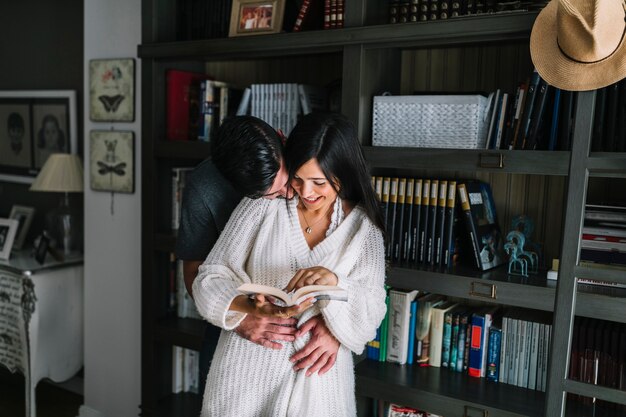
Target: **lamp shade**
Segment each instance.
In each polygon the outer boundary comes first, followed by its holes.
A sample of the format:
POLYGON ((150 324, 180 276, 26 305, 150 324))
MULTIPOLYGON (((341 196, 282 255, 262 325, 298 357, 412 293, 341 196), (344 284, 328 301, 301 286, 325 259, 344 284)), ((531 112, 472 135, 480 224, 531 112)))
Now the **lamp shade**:
POLYGON ((82 164, 78 156, 74 154, 56 153, 50 155, 30 188, 31 191, 60 192, 83 192, 83 171, 82 164))

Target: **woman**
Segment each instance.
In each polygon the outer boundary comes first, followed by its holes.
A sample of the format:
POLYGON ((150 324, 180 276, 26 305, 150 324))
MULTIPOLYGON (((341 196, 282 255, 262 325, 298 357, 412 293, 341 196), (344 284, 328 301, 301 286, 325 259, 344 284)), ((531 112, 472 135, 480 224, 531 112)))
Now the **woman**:
POLYGON ((354 128, 344 116, 311 114, 304 117, 294 129, 287 143, 286 158, 292 185, 297 195, 293 200, 243 200, 233 214, 211 253, 201 267, 192 288, 200 315, 226 330, 233 330, 247 314, 278 316, 297 316, 300 325, 319 313, 340 345, 335 364, 328 372, 307 377, 304 372, 295 372, 289 358, 306 344, 306 336, 285 344, 281 350, 270 350, 250 343, 231 332, 222 332, 208 377, 204 396, 202 416, 356 416, 352 352, 361 353, 367 341, 372 340, 385 312, 383 222, 354 128), (237 287, 247 281, 291 290, 309 284, 338 285, 348 291, 348 302, 330 301, 313 304, 311 299, 298 306, 287 308, 274 306, 261 295, 254 302, 236 292, 237 287))

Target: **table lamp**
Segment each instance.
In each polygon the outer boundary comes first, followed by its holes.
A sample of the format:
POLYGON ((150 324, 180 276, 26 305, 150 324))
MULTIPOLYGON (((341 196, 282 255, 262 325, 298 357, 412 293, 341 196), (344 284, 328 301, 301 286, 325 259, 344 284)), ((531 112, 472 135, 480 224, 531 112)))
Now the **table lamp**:
POLYGON ((69 192, 83 192, 83 170, 81 161, 76 154, 55 153, 50 155, 30 188, 31 191, 54 192, 60 192, 64 193, 59 207, 51 211, 47 220, 50 228, 51 237, 61 246, 64 254, 68 255, 73 251, 78 250, 78 235, 80 228, 78 215, 70 209, 69 198, 69 192))

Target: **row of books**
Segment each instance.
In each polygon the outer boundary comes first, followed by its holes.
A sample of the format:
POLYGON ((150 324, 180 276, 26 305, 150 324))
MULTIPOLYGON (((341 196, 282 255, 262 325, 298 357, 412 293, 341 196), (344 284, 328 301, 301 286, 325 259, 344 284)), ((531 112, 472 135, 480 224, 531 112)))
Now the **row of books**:
POLYGON ((584 221, 581 243, 581 261, 585 261, 594 263, 626 268, 626 207, 619 206, 587 204, 585 208, 584 221))
POLYGON ((486 0, 416 0, 400 1, 392 0, 389 4, 389 24, 441 20, 464 16, 468 16, 484 14, 497 14, 515 12, 522 12, 532 10, 538 10, 544 7, 547 2, 543 1, 508 1, 486 0))
POLYGON ((328 94, 326 88, 310 85, 291 83, 277 83, 275 84, 253 84, 244 90, 243 97, 237 109, 237 115, 244 115, 249 114, 265 121, 275 129, 279 129, 287 136, 296 124, 300 114, 307 114, 315 110, 324 110, 328 108, 328 94))
POLYGON ((379 177, 372 178, 374 188, 381 202, 386 225, 387 235, 386 254, 388 260, 398 265, 413 267, 425 265, 436 267, 448 267, 458 263, 463 239, 469 243, 465 246, 471 249, 471 261, 479 270, 487 270, 504 263, 503 242, 496 215, 495 205, 489 184, 478 181, 457 181, 449 180, 379 177), (464 225, 458 228, 459 219, 462 215, 464 225))
POLYGON ((385 417, 443 417, 438 415, 437 415, 411 407, 409 407, 397 404, 383 402, 384 411, 380 413, 374 413, 374 417, 378 415, 385 417))
POLYGON ((199 352, 194 350, 177 346, 173 346, 172 359, 172 393, 176 394, 177 393, 185 392, 199 394, 199 352))
POLYGON ((202 320, 202 318, 198 312, 193 299, 189 294, 185 286, 183 268, 183 261, 178 259, 171 252, 169 262, 169 277, 168 304, 169 314, 181 318, 190 318, 202 320))
POLYGON ((294 24, 292 30, 293 32, 322 29, 335 29, 344 27, 344 22, 345 0, 303 0, 301 4, 294 24))
POLYGON ((593 125, 592 142, 592 151, 613 152, 626 152, 626 79, 619 82, 597 90, 593 125))
POLYGON ((447 368, 452 371, 536 390, 545 391, 548 369, 549 345, 551 334, 551 319, 548 313, 538 311, 513 308, 503 309, 498 306, 481 307, 464 305, 435 294, 421 294, 418 290, 409 291, 390 289, 388 293, 388 310, 375 339, 367 344, 366 358, 378 361, 402 364, 447 368))
MULTIPOLYGON (((582 317, 576 317, 573 324, 572 352, 570 360, 569 378, 578 381, 622 390, 626 390, 626 328, 624 324, 582 317)), ((602 403, 602 400, 569 394, 571 398, 587 404, 596 401, 602 403)), ((621 405, 605 403, 603 409, 618 409, 626 412, 626 405, 621 405)))

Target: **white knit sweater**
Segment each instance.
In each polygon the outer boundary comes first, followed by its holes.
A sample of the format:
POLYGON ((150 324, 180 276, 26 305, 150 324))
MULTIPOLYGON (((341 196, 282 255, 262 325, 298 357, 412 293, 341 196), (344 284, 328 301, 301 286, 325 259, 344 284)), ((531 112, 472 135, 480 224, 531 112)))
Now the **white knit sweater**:
POLYGON ((384 268, 384 248, 382 234, 371 222, 360 207, 355 207, 334 232, 310 251, 299 224, 295 199, 288 202, 282 200, 244 199, 237 208, 213 249, 201 267, 193 285, 194 297, 199 313, 213 324, 223 329, 210 370, 204 395, 202 417, 241 417, 312 416, 329 417, 356 416, 352 352, 361 353, 367 341, 371 340, 385 313, 384 268), (232 331, 246 315, 227 310, 237 293, 236 288, 243 283, 252 282, 284 288, 298 269, 323 265, 339 277, 339 285, 348 290, 349 302, 332 301, 320 303, 302 314, 299 325, 321 312, 328 328, 341 344, 334 367, 321 377, 316 374, 306 378, 304 371, 295 372, 289 358, 308 342, 308 334, 292 343, 284 342, 281 350, 272 350, 245 340, 232 331))

